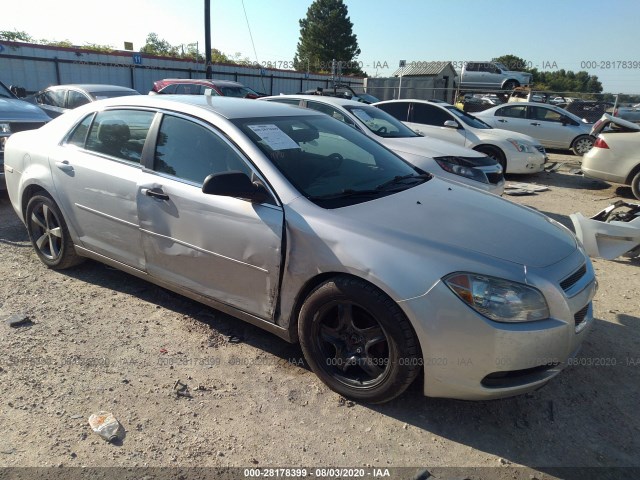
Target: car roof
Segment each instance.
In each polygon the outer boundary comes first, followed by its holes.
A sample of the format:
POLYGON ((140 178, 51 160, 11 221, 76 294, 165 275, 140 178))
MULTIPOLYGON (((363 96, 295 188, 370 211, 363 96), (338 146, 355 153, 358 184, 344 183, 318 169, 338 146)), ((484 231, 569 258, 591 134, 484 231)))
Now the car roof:
POLYGON ((421 103, 428 104, 441 107, 441 108, 445 108, 449 106, 454 106, 446 101, 436 100, 430 100, 410 98, 403 98, 401 99, 396 99, 388 100, 377 102, 372 105, 376 105, 389 103, 408 102, 421 103))
POLYGON ((187 111, 190 106, 215 113, 227 119, 290 116, 325 116, 325 114, 306 109, 301 109, 286 105, 270 102, 256 102, 252 100, 231 97, 200 95, 171 95, 149 96, 142 95, 134 96, 118 97, 100 101, 101 106, 119 107, 140 107, 163 108, 171 110, 180 109, 178 105, 184 105, 187 111))
POLYGON ((52 90, 57 89, 62 89, 73 88, 83 90, 90 93, 94 92, 117 91, 135 91, 134 89, 126 87, 116 85, 104 84, 63 84, 49 87, 47 88, 52 90))
POLYGON ((330 104, 340 106, 356 106, 361 107, 367 105, 357 101, 337 97, 321 95, 307 95, 301 94, 299 95, 293 94, 291 95, 287 95, 271 96, 262 98, 259 100, 287 99, 301 99, 311 101, 316 101, 322 103, 330 104))

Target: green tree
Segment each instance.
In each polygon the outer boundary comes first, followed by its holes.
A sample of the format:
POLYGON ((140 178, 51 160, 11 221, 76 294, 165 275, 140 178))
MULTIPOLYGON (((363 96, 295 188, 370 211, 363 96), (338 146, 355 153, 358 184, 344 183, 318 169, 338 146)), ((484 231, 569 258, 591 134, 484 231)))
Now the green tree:
POLYGON ((156 33, 151 32, 147 36, 145 45, 140 50, 141 53, 145 53, 150 55, 174 57, 178 57, 179 55, 178 47, 173 46, 167 41, 163 39, 160 39, 156 33))
POLYGON ((327 73, 331 71, 331 63, 333 59, 342 62, 342 74, 363 74, 356 60, 361 51, 358 45, 357 38, 353 31, 353 25, 348 15, 348 10, 342 0, 314 0, 307 12, 306 18, 300 20, 300 36, 294 61, 294 68, 299 71, 308 71, 322 73, 327 73))
POLYGON ((13 30, 15 31, 0 31, 0 40, 9 41, 33 42, 33 38, 30 35, 23 31, 13 30))

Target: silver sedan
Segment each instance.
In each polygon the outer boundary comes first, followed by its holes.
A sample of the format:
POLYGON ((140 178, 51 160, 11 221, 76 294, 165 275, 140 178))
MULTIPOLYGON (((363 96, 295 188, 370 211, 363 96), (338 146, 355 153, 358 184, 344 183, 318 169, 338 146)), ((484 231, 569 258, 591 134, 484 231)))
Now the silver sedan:
POLYGON ((575 115, 559 107, 535 102, 513 102, 488 109, 474 114, 474 115, 493 127, 520 133, 528 135, 539 140, 545 148, 571 149, 575 155, 582 156, 590 150, 595 140, 590 134, 591 126, 575 115))
POLYGON ((310 367, 335 392, 362 402, 384 402, 398 396, 422 371, 426 396, 481 399, 515 395, 540 387, 561 371, 580 346, 593 320, 592 300, 596 284, 592 265, 572 233, 546 216, 470 187, 430 176, 356 130, 323 114, 270 103, 204 96, 140 97, 101 101, 76 109, 36 131, 15 134, 8 140, 6 156, 7 185, 11 204, 26 226, 36 253, 46 267, 63 270, 90 257, 236 316, 292 342, 299 342, 310 367))

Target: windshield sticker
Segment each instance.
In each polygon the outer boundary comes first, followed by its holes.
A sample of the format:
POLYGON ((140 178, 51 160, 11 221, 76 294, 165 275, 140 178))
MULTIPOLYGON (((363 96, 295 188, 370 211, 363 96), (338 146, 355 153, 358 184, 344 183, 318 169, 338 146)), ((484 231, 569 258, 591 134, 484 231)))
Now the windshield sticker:
POLYGON ((267 124, 263 125, 247 125, 254 132, 273 150, 277 150, 296 149, 300 148, 296 142, 284 132, 274 124, 267 124))
POLYGON ((365 111, 361 109, 353 109, 352 112, 355 115, 362 121, 365 122, 369 122, 373 121, 373 118, 365 111))

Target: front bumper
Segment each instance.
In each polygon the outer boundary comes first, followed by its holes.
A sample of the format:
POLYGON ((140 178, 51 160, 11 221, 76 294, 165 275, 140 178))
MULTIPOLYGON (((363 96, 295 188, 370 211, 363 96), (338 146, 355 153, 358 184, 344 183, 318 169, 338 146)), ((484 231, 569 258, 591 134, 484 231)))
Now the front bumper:
POLYGON ((511 147, 509 150, 504 150, 507 157, 507 173, 513 173, 517 174, 526 173, 536 173, 543 170, 545 163, 549 160, 545 153, 537 152, 519 152, 511 147))
POLYGON ((419 297, 402 302, 415 327, 422 348, 424 371, 424 392, 425 396, 475 400, 483 400, 517 395, 539 388, 560 372, 577 352, 593 321, 592 299, 597 286, 592 268, 588 262, 588 271, 578 288, 578 292, 568 298, 560 289, 551 301, 544 291, 550 306, 552 317, 544 321, 517 323, 501 323, 490 320, 480 315, 457 298, 441 280, 425 294, 419 297), (559 305, 558 298, 564 298, 564 305, 559 305))

